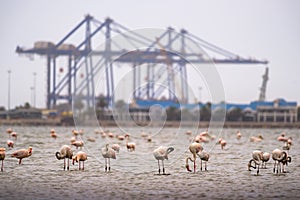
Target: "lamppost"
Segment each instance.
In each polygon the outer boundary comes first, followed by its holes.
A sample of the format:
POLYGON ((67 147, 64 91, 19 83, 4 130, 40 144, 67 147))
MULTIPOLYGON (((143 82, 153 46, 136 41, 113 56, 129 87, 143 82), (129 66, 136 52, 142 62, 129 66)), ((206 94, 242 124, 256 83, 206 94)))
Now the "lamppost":
POLYGON ((11 70, 6 71, 8 72, 8 112, 10 109, 10 86, 11 88, 10 84, 11 74, 11 70))
POLYGON ((36 107, 36 77, 37 73, 35 72, 33 73, 34 77, 34 81, 33 92, 33 107, 36 107))
POLYGON ((36 89, 32 86, 31 88, 30 86, 30 91, 31 91, 30 95, 31 105, 35 106, 34 105, 34 89, 36 89))

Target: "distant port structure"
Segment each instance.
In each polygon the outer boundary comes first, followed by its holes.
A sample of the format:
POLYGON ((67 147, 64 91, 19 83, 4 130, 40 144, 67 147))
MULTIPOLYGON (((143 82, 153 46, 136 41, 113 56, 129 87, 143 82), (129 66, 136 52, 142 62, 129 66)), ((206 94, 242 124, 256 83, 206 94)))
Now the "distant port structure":
MULTIPOLYGON (((160 99, 163 93, 166 97, 167 102, 189 103, 188 87, 187 64, 203 64, 207 63, 222 64, 258 64, 267 65, 269 61, 243 57, 210 43, 183 29, 177 32, 172 28, 169 27, 160 34, 152 38, 138 32, 134 32, 110 18, 100 21, 90 15, 86 15, 75 27, 60 40, 55 43, 47 41, 36 41, 33 48, 25 48, 17 45, 16 53, 20 54, 44 56, 47 60, 47 91, 46 106, 49 110, 53 108, 60 102, 66 102, 71 105, 73 95, 80 94, 85 103, 89 107, 95 105, 95 100, 97 84, 96 76, 100 73, 104 81, 100 87, 105 88, 105 97, 108 102, 114 102, 115 76, 115 67, 121 67, 124 65, 132 67, 132 84, 134 89, 133 98, 136 102, 148 102, 160 99), (207 56, 200 52, 197 52, 190 44, 200 45, 202 49, 213 53, 214 57, 207 56), (60 58, 66 59, 67 67, 59 67, 56 60, 60 58), (75 44, 70 42, 72 37, 76 37, 81 34, 83 35, 79 42, 75 44), (127 49, 124 45, 124 40, 133 46, 137 46, 135 50, 127 49), (123 41, 114 38, 115 34, 123 37, 123 41), (157 81, 168 87, 154 85, 157 81), (174 78, 175 74, 180 79, 175 83, 174 78), (179 90, 174 89, 178 85, 180 85, 179 90), (178 95, 174 94, 174 90, 178 92, 178 95), (59 78, 58 74, 63 74, 59 78), (137 48, 141 46, 146 48, 137 48), (98 60, 93 58, 97 56, 98 60), (145 74, 141 73, 143 69, 145 74), (179 100, 176 96, 180 96, 179 100)), ((259 100, 264 102, 268 77, 268 69, 267 67, 262 86, 260 91, 259 100)))

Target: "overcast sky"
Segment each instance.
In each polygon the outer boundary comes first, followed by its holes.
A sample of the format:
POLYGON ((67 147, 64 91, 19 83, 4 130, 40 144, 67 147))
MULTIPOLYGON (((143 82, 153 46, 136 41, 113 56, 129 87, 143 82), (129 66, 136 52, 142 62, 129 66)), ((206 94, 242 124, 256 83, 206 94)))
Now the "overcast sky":
MULTIPOLYGON (((14 51, 18 45, 31 48, 35 41, 43 40, 57 42, 61 39, 88 14, 102 21, 108 17, 131 29, 148 28, 165 28, 171 26, 177 30, 184 28, 195 35, 218 46, 245 57, 254 57, 258 59, 267 59, 269 63, 270 74, 267 89, 267 100, 273 100, 277 98, 283 98, 287 100, 300 102, 300 93, 298 87, 300 83, 300 69, 299 65, 300 45, 300 1, 294 0, 248 0, 244 1, 238 0, 178 1, 171 0, 161 1, 92 1, 88 0, 84 1, 71 0, 61 1, 46 1, 32 0, 24 1, 9 0, 1 1, 0 16, 1 35, 0 40, 0 51, 1 55, 0 70, 2 77, 0 81, 0 90, 1 94, 0 105, 7 107, 8 97, 8 70, 11 70, 11 108, 31 101, 31 89, 34 77, 32 73, 37 72, 37 107, 46 107, 46 58, 35 56, 33 61, 26 57, 17 55, 14 51)), ((246 103, 258 99, 262 76, 266 66, 260 65, 231 65, 217 67, 224 85, 227 102, 240 103, 246 103)), ((203 90, 202 101, 206 101, 206 92, 203 90)))

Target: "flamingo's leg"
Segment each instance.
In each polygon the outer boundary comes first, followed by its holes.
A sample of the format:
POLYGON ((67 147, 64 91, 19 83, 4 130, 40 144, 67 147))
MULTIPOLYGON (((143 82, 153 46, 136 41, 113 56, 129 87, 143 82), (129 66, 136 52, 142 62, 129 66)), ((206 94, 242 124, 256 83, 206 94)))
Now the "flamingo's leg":
POLYGON ((162 159, 163 172, 163 174, 165 174, 164 161, 162 159))
POLYGON ((64 159, 64 165, 63 169, 65 170, 65 166, 66 168, 65 163, 65 157, 64 159))
POLYGON ((109 172, 111 168, 110 165, 110 158, 108 158, 108 170, 109 172))
POLYGON ((160 175, 160 164, 158 159, 158 171, 160 175))
POLYGON ((201 164, 200 169, 202 172, 202 160, 200 158, 200 166, 201 164))

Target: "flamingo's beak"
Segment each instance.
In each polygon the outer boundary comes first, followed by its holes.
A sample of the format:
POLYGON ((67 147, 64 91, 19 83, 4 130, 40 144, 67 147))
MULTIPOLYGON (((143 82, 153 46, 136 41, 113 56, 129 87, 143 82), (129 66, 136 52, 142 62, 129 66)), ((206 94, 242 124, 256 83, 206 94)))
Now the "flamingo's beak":
POLYGON ((192 172, 192 171, 187 163, 186 167, 187 171, 192 172))

